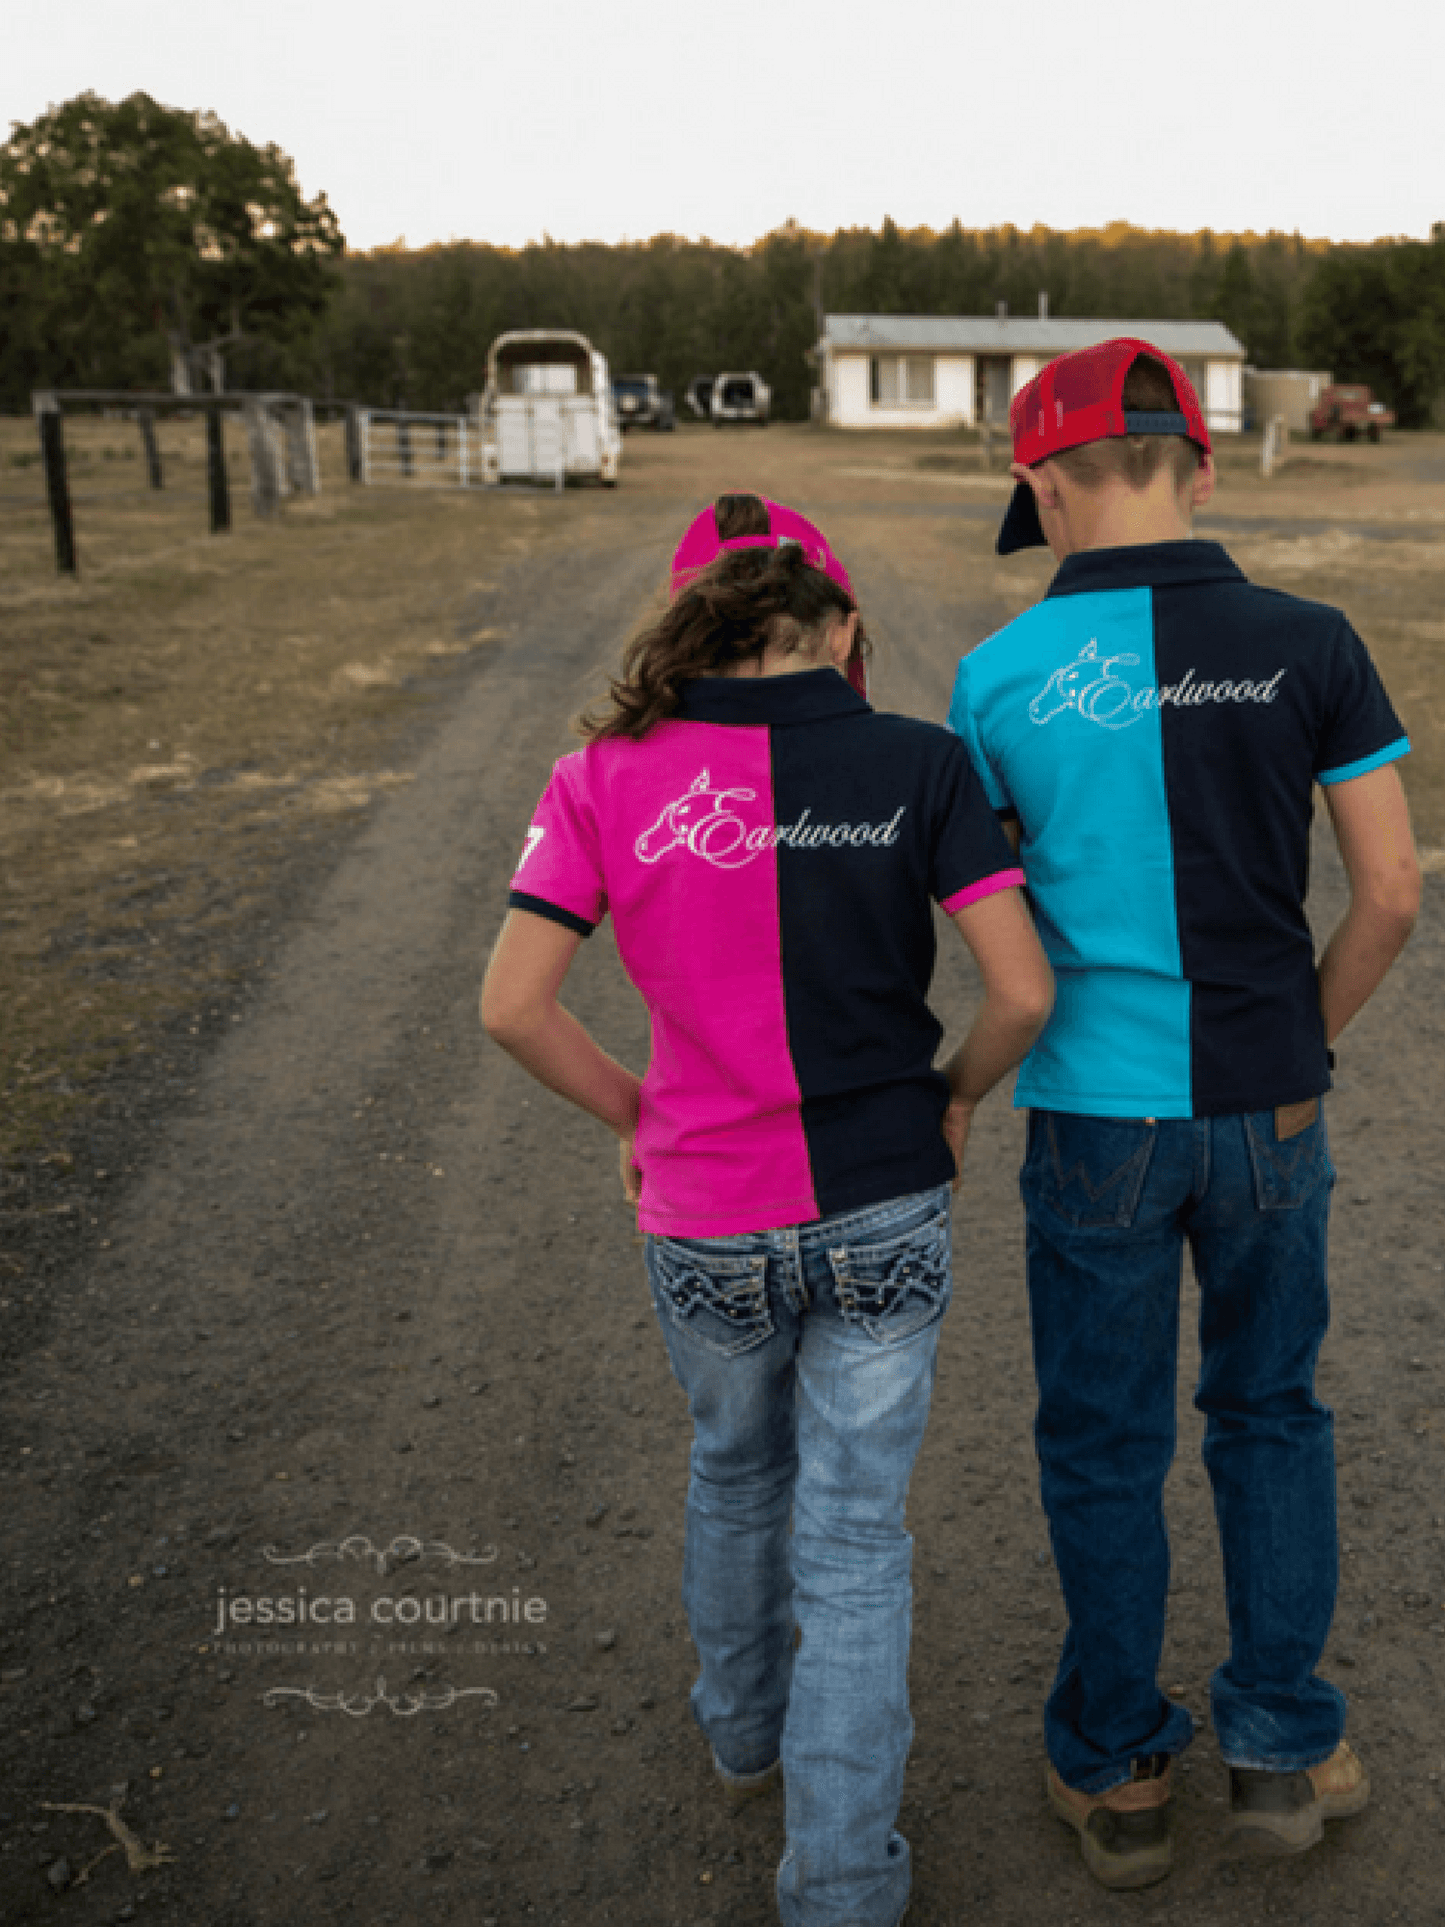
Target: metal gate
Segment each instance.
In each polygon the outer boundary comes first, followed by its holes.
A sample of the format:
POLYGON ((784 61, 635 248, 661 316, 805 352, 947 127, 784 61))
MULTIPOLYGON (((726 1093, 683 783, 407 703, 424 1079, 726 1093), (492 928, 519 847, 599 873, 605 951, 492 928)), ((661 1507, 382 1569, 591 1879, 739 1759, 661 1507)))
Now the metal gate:
POLYGON ((464 415, 360 408, 356 412, 360 479, 364 484, 396 483, 464 489, 482 482, 476 426, 464 415))

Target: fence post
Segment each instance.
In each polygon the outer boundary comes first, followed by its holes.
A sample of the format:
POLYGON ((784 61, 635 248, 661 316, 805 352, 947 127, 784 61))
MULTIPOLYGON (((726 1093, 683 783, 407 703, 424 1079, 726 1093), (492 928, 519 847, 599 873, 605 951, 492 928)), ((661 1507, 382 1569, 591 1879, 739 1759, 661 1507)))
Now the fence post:
POLYGON ((468 424, 465 416, 460 416, 457 423, 459 470, 459 481, 461 488, 466 489, 469 485, 468 450, 468 424))
POLYGON ((357 410, 358 429, 360 446, 360 482, 369 487, 371 479, 370 451, 372 430, 372 411, 367 409, 357 410))
POLYGON ((275 444, 267 409, 261 402, 248 398, 242 406, 250 459, 252 501, 255 512, 261 519, 269 519, 278 513, 279 495, 275 444))
POLYGON ((288 424, 288 408, 284 400, 272 395, 262 401, 263 416, 272 454, 272 471, 278 496, 282 501, 294 492, 292 468, 290 458, 290 432, 288 424))
POLYGON ((229 489, 225 452, 222 409, 213 405, 205 410, 207 454, 207 475, 211 534, 229 532, 231 524, 229 489))
POLYGON ((1261 474, 1267 479, 1285 458, 1289 443, 1289 431, 1287 422, 1283 414, 1267 419, 1261 447, 1261 474))
POLYGON ((361 411, 354 405, 348 405, 345 412, 344 421, 345 446, 348 477, 352 483, 362 483, 364 479, 364 469, 362 447, 361 411))
POLYGON ((156 434, 156 420, 154 409, 142 408, 136 412, 147 468, 149 485, 152 490, 162 490, 164 485, 162 462, 156 434))
POLYGON ((410 478, 413 473, 412 448, 409 422, 399 418, 396 423, 396 444, 400 470, 403 476, 410 478))
POLYGON ((53 524, 58 573, 76 575, 78 570, 71 501, 68 488, 63 436, 63 419, 54 394, 38 393, 32 399, 37 416, 50 510, 53 524))
POLYGON ((297 397, 286 403, 282 412, 282 420, 285 432, 289 478, 294 491, 315 495, 320 492, 313 405, 307 397, 297 397))

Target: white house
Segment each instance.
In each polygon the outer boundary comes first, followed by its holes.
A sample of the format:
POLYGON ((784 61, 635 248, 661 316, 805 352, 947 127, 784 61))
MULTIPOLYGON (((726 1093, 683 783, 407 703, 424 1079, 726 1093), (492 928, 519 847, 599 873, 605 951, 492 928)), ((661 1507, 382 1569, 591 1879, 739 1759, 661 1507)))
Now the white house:
POLYGON ((1237 432, 1242 428, 1243 345, 1219 322, 1050 318, 1043 299, 1039 317, 826 315, 823 337, 811 355, 818 373, 814 415, 835 426, 926 428, 1006 424, 1011 397, 1054 356, 1125 334, 1153 343, 1183 366, 1197 389, 1210 431, 1237 432))

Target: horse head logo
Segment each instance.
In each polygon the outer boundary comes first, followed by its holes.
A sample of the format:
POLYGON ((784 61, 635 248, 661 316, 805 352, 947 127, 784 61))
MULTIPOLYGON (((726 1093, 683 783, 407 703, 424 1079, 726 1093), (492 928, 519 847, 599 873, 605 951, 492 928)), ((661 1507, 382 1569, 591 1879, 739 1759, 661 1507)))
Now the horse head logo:
POLYGON ((728 806, 734 801, 753 801, 757 791, 746 787, 712 789, 710 771, 702 770, 685 793, 664 807, 654 822, 635 840, 634 851, 640 861, 653 864, 681 844, 717 867, 735 868, 751 860, 760 851, 747 845, 748 827, 728 806))
POLYGON ((1074 660, 1058 668, 1028 706, 1031 720, 1042 727, 1067 709, 1074 709, 1085 719, 1111 729, 1125 727, 1139 719, 1142 712, 1136 705, 1136 692, 1125 678, 1114 673, 1114 664, 1138 664, 1138 656, 1124 652, 1101 659, 1096 639, 1089 641, 1074 660))

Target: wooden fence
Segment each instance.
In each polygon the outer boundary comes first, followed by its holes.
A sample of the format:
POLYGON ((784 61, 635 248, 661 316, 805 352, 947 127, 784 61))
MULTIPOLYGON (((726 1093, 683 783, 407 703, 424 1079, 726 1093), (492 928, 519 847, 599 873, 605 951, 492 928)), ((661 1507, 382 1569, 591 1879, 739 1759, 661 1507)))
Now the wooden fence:
MULTIPOLYGON (((141 436, 149 488, 159 490, 165 487, 164 467, 155 425, 158 413, 204 414, 206 425, 208 502, 211 533, 221 534, 231 527, 231 504, 225 452, 225 415, 239 413, 249 448, 252 506, 259 517, 275 516, 282 498, 293 493, 316 494, 320 487, 315 428, 316 403, 306 397, 288 394, 239 392, 199 395, 80 389, 34 391, 31 404, 36 417, 59 573, 78 573, 78 553, 65 454, 64 418, 67 411, 84 408, 118 409, 134 415, 141 436)), ((351 404, 319 404, 349 410, 351 404)), ((350 462, 353 479, 360 479, 350 462)))

